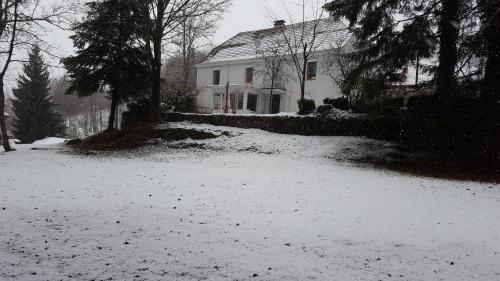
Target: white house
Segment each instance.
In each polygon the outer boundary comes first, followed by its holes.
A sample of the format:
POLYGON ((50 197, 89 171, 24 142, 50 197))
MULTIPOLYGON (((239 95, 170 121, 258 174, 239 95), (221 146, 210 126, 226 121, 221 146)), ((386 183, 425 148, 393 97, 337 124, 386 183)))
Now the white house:
POLYGON ((315 100, 316 105, 321 105, 324 98, 341 96, 340 90, 324 67, 325 62, 332 51, 338 48, 351 48, 353 39, 345 24, 330 17, 314 21, 289 25, 284 25, 284 21, 277 21, 273 28, 240 33, 213 49, 203 61, 197 65, 197 102, 200 112, 206 113, 217 112, 222 112, 227 103, 228 112, 239 113, 256 113, 260 114, 284 112, 298 112, 298 106, 297 101, 300 97, 300 84, 296 70, 291 64, 285 66, 283 78, 274 83, 272 102, 270 94, 271 82, 262 75, 258 75, 263 63, 262 55, 258 51, 271 42, 285 38, 302 38, 303 42, 313 42, 312 38, 314 33, 316 36, 312 56, 307 65, 307 78, 305 84, 305 98, 315 100))

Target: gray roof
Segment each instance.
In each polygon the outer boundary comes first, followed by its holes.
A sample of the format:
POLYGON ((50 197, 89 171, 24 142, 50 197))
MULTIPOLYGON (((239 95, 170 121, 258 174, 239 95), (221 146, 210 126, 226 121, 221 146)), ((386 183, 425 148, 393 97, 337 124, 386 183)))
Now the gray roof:
POLYGON ((202 62, 202 64, 255 58, 257 50, 265 47, 267 43, 279 40, 284 40, 283 35, 293 40, 293 38, 299 38, 303 32, 304 34, 303 42, 311 42, 315 23, 317 26, 317 34, 315 46, 316 51, 326 50, 338 47, 343 47, 347 42, 351 36, 347 27, 343 22, 329 18, 325 18, 317 21, 311 21, 278 27, 245 32, 240 33, 213 49, 202 62))

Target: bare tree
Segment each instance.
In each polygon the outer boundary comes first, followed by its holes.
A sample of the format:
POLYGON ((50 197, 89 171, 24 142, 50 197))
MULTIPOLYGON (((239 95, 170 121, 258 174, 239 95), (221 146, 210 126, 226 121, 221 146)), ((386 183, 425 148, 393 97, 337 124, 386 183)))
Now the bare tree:
POLYGON ((0 56, 1 60, 0 67, 0 130, 3 146, 5 151, 9 151, 14 150, 10 147, 5 120, 5 77, 12 63, 20 61, 18 57, 24 50, 26 46, 30 47, 39 42, 44 42, 37 36, 38 32, 45 29, 47 25, 60 26, 66 19, 68 3, 58 3, 52 2, 47 5, 41 5, 41 0, 0 0, 0 56))
POLYGON ((323 64, 326 73, 339 88, 343 96, 348 100, 349 106, 351 106, 359 94, 356 81, 350 76, 353 71, 358 65, 349 52, 345 48, 345 42, 347 37, 337 39, 329 51, 323 64))
POLYGON ((178 29, 178 36, 173 40, 173 44, 178 48, 182 57, 182 82, 186 88, 190 88, 196 82, 193 81, 194 75, 194 66, 198 61, 200 50, 207 46, 210 38, 216 31, 216 25, 221 17, 221 13, 210 13, 194 17, 184 17, 178 29))
POLYGON ((169 108, 179 112, 193 112, 196 107, 196 64, 202 61, 206 57, 207 53, 202 51, 193 50, 193 54, 189 55, 195 57, 189 58, 189 62, 186 64, 185 58, 181 52, 177 53, 165 60, 163 68, 162 76, 164 80, 162 84, 162 106, 165 108, 169 108), (188 77, 186 80, 186 74, 188 77))
POLYGON ((221 14, 226 10, 231 0, 206 0, 202 1, 196 0, 149 0, 142 2, 139 8, 139 12, 143 21, 143 25, 144 29, 142 35, 147 50, 150 55, 150 61, 152 72, 152 85, 150 119, 154 122, 161 121, 160 101, 161 95, 161 87, 162 57, 163 49, 167 43, 171 43, 177 34, 179 28, 187 19, 192 18, 199 17, 210 14, 221 14))
POLYGON ((324 30, 320 30, 320 26, 324 11, 323 7, 326 1, 320 1, 310 1, 302 0, 302 18, 300 23, 293 24, 293 19, 289 10, 287 11, 292 24, 282 29, 282 35, 287 46, 291 58, 292 64, 295 69, 300 86, 300 92, 299 111, 302 112, 303 108, 305 92, 305 84, 307 77, 307 67, 308 63, 319 47, 324 42, 324 38, 319 38, 320 32, 325 32, 324 30), (312 20, 306 20, 306 9, 309 5, 312 6, 312 20))
MULTIPOLYGON (((273 92, 276 87, 276 83, 279 79, 283 81, 286 77, 286 66, 288 62, 289 54, 289 50, 287 44, 280 38, 275 38, 275 36, 265 36, 262 41, 261 38, 253 38, 258 42, 256 45, 256 53, 258 56, 258 66, 255 74, 264 78, 264 80, 270 80, 269 91, 270 89, 269 113, 272 113, 272 106, 273 92)), ((279 29, 283 28, 281 25, 274 28, 279 29)))

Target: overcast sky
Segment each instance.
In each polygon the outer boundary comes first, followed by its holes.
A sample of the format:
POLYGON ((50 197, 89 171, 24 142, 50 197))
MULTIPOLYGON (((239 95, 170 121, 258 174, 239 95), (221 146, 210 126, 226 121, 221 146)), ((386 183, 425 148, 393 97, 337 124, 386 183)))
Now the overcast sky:
MULTIPOLYGON (((233 0, 233 4, 220 22, 216 32, 213 37, 212 44, 216 45, 225 41, 240 32, 272 27, 274 18, 285 19, 289 24, 290 20, 290 13, 294 21, 301 20, 302 4, 302 0, 233 0)), ((47 31, 43 38, 55 48, 54 53, 61 57, 70 55, 74 52, 71 41, 68 37, 72 34, 71 31, 65 31, 53 28, 47 31)), ((7 84, 13 87, 21 68, 19 65, 13 65, 9 74, 7 84)), ((50 67, 51 78, 55 78, 64 74, 64 69, 56 67, 50 67)), ((50 57, 46 55, 45 57, 51 64, 58 65, 59 59, 50 57)), ((311 15, 312 7, 307 7, 306 14, 311 15)), ((312 2, 319 2, 323 3, 323 0, 312 0, 312 2)))

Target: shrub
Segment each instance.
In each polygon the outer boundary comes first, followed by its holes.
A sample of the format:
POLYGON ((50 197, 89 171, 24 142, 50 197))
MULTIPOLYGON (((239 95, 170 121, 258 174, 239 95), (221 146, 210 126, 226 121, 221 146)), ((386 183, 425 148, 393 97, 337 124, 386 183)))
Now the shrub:
POLYGON ((316 108, 315 101, 312 99, 300 99, 297 101, 299 109, 299 114, 307 114, 312 113, 314 112, 316 108))
POLYGON ((382 95, 386 87, 384 80, 378 79, 365 79, 360 81, 360 99, 363 99, 367 101, 365 102, 372 102, 376 99, 382 95))
POLYGON ((453 97, 442 98, 435 96, 415 96, 408 99, 406 114, 403 121, 403 141, 411 146, 430 151, 441 152, 464 159, 490 157, 500 159, 500 149, 498 145, 500 141, 500 118, 498 114, 500 108, 499 104, 487 106, 481 105, 480 99, 467 97, 453 97))
POLYGON ((166 112, 172 109, 176 112, 194 112, 196 108, 196 95, 190 87, 186 87, 181 85, 177 85, 167 84, 162 90, 162 111, 166 112))
POLYGON ((149 122, 150 99, 149 95, 143 95, 145 96, 138 97, 128 102, 127 107, 127 111, 123 112, 122 115, 121 126, 121 130, 138 124, 144 124, 149 122))
POLYGON ((376 79, 364 79, 359 82, 359 94, 356 98, 351 105, 352 111, 358 113, 363 113, 376 112, 376 103, 378 99, 382 96, 384 92, 385 86, 384 80, 376 79))
POLYGON ((397 115, 405 105, 405 99, 402 97, 382 97, 376 100, 373 108, 375 112, 384 115, 397 115))
POLYGON ((331 114, 330 113, 334 107, 330 104, 325 104, 318 106, 318 108, 316 109, 316 113, 320 114, 321 116, 325 116, 329 114, 331 114))
POLYGON ((342 110, 349 110, 349 102, 347 98, 343 97, 338 97, 340 98, 327 98, 323 100, 324 104, 332 105, 335 108, 342 110))

